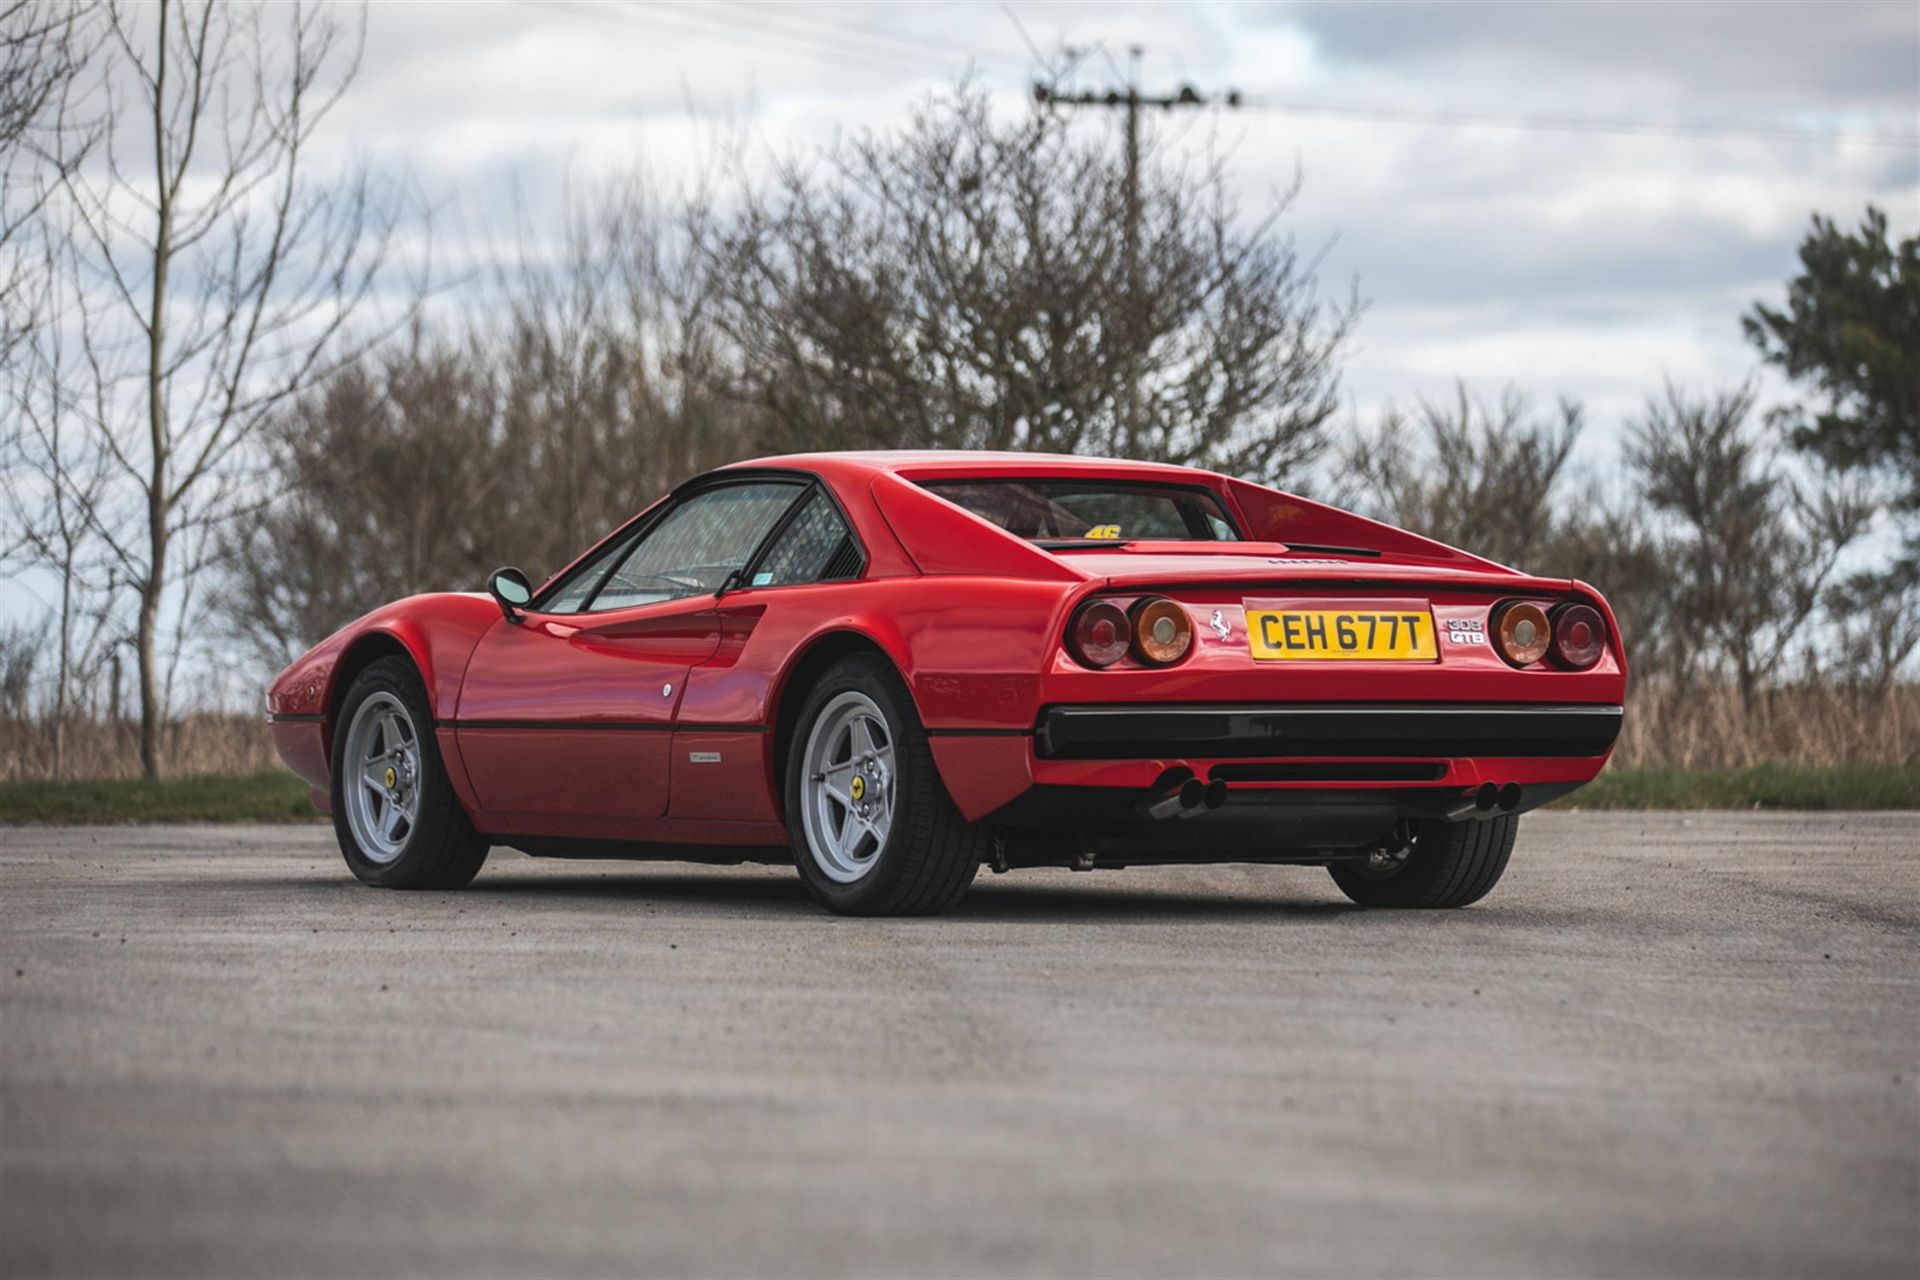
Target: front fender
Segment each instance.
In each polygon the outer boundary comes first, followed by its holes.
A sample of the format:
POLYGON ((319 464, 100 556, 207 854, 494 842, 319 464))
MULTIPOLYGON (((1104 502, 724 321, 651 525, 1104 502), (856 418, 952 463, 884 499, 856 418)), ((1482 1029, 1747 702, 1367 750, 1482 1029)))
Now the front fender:
POLYGON ((446 593, 411 597, 377 609, 336 632, 282 671, 267 690, 268 713, 276 718, 327 716, 344 690, 341 683, 363 664, 354 660, 368 648, 390 649, 396 646, 410 657, 422 676, 436 720, 451 719, 457 710, 461 680, 474 648, 488 629, 503 622, 497 605, 488 596, 446 593))

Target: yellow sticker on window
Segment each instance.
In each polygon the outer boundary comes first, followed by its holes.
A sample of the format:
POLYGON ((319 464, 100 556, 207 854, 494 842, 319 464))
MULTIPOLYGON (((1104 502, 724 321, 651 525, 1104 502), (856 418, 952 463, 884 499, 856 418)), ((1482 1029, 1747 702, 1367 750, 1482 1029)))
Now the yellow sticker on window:
POLYGON ((1093 525, 1084 536, 1088 539, 1097 540, 1118 540, 1121 536, 1120 526, 1116 524, 1093 525))

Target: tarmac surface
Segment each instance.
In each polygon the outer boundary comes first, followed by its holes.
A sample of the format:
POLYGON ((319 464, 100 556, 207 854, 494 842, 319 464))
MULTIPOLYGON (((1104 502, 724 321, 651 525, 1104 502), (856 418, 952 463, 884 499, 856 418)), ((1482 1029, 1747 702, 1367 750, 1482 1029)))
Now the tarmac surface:
POLYGON ((1241 867, 984 875, 951 915, 913 922, 836 920, 809 904, 790 869, 547 862, 499 851, 471 890, 447 895, 370 891, 350 881, 326 828, 0 829, 0 1274, 31 1275, 858 1274, 1766 1276, 1915 1275, 1920 1251, 1920 852, 1911 814, 1554 814, 1529 816, 1505 881, 1478 907, 1435 915, 1351 910, 1321 870, 1241 867))

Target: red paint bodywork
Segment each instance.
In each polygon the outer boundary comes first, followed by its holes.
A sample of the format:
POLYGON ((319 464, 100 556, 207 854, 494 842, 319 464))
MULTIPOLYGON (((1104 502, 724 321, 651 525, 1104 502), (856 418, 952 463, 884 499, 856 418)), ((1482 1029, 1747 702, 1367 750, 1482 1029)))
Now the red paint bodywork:
MULTIPOLYGON (((880 453, 801 455, 739 465, 812 474, 833 491, 867 555, 857 581, 757 588, 584 615, 529 615, 509 623, 487 594, 434 594, 402 600, 365 615, 297 660, 272 682, 267 700, 279 753, 326 804, 334 711, 349 673, 385 651, 408 654, 428 687, 438 741, 462 804, 488 835, 569 837, 666 844, 783 844, 777 728, 806 692, 792 677, 822 645, 877 648, 901 671, 928 730, 942 778, 964 816, 981 819, 1036 785, 1145 787, 1175 764, 1207 776, 1209 759, 1044 760, 1030 733, 1043 706, 1080 703, 1622 703, 1626 655, 1606 601, 1586 583, 1531 577, 1419 536, 1247 482, 1177 467, 1021 454, 880 453), (1251 661, 1245 633, 1247 602, 1429 600, 1438 629, 1451 617, 1482 619, 1498 600, 1589 601, 1606 617, 1611 643, 1598 665, 1586 672, 1510 667, 1489 647, 1446 647, 1433 663, 1251 661), (1093 552, 1050 553, 996 528, 915 483, 951 477, 1088 477, 1200 485, 1214 492, 1252 542, 1118 546, 1093 552), (1083 669, 1060 642, 1070 611, 1090 595, 1171 595, 1194 615, 1195 650, 1173 668, 1083 669), (1378 557, 1287 550, 1291 544, 1369 549, 1378 557), (1206 625, 1217 609, 1228 634, 1206 625)), ((1434 787, 1588 781, 1604 766, 1600 757, 1448 760, 1434 787)))

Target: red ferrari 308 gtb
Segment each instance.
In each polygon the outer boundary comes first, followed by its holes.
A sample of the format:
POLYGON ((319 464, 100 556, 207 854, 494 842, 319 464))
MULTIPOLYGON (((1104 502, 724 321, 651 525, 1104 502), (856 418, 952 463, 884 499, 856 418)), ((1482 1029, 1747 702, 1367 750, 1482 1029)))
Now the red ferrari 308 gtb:
POLYGON ((536 855, 795 861, 808 890, 827 907, 852 914, 928 913, 955 903, 980 869, 1233 861, 1324 865, 1353 900, 1373 906, 1459 907, 1487 894, 1507 866, 1520 814, 1588 782, 1604 764, 1620 727, 1625 655, 1607 603, 1585 583, 1532 577, 1442 544, 1252 483, 1173 466, 1019 454, 875 453, 783 457, 724 468, 681 485, 536 590, 517 569, 497 570, 486 593, 420 595, 371 612, 319 645, 276 678, 267 698, 278 751, 331 812, 348 867, 370 885, 449 889, 468 883, 496 843, 536 855))

